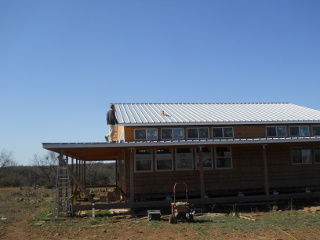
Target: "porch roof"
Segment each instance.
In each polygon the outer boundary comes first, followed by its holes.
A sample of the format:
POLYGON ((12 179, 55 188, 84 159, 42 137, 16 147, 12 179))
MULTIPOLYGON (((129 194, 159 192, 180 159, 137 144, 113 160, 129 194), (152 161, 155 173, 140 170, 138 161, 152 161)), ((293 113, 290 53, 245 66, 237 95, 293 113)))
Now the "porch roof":
POLYGON ((314 142, 320 142, 320 137, 290 137, 286 138, 264 138, 242 139, 231 139, 197 140, 165 141, 132 142, 118 143, 93 142, 85 143, 43 143, 43 148, 60 154, 60 153, 79 160, 90 161, 116 160, 121 150, 127 150, 131 148, 169 148, 178 147, 207 146, 231 145, 246 144, 268 144, 291 143, 314 142))

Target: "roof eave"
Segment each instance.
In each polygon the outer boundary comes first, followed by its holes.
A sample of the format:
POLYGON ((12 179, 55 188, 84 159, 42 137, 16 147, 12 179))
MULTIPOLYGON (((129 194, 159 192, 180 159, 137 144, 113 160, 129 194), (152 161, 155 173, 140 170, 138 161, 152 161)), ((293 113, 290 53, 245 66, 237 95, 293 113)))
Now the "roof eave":
POLYGON ((292 138, 264 138, 242 139, 228 139, 206 140, 202 140, 164 141, 137 142, 113 143, 115 144, 105 143, 47 143, 43 143, 43 148, 48 150, 55 149, 59 148, 59 149, 82 148, 126 148, 141 147, 164 146, 183 146, 188 145, 192 146, 197 145, 197 146, 202 145, 223 145, 230 144, 228 145, 241 144, 252 144, 259 143, 257 144, 283 143, 306 142, 316 142, 320 141, 320 137, 296 137, 292 138))
POLYGON ((299 121, 295 120, 291 120, 287 121, 231 121, 233 122, 229 121, 222 122, 224 121, 210 122, 155 122, 127 123, 119 123, 119 126, 134 127, 139 127, 160 126, 202 126, 223 125, 264 125, 285 124, 320 124, 320 120, 303 120, 299 121))

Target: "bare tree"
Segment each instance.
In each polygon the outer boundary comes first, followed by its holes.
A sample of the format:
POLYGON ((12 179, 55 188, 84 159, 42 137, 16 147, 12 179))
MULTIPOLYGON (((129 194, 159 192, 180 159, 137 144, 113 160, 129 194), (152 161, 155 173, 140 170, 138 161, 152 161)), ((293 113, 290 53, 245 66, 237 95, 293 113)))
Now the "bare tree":
POLYGON ((2 149, 2 151, 0 153, 0 167, 17 166, 17 162, 13 159, 13 155, 12 152, 10 152, 4 149, 2 149))
POLYGON ((53 152, 49 152, 49 153, 41 157, 36 154, 35 154, 31 164, 36 167, 37 167, 37 172, 36 170, 35 173, 38 177, 40 181, 40 178, 43 182, 43 185, 47 185, 48 186, 53 187, 54 183, 55 183, 56 173, 58 162, 58 156, 57 154, 53 152))
POLYGON ((101 185, 114 184, 115 180, 115 164, 110 163, 98 162, 89 162, 86 164, 87 172, 87 184, 90 185, 101 185))

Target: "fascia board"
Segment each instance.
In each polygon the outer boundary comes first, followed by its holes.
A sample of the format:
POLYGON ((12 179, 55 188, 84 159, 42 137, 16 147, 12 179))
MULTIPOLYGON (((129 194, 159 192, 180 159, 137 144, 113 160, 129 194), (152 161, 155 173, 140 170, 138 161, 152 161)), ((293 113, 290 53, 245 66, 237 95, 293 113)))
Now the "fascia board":
POLYGON ((119 126, 132 127, 140 127, 161 126, 202 126, 219 125, 266 125, 287 124, 320 124, 320 121, 266 121, 255 121, 249 122, 251 121, 239 122, 235 121, 233 122, 227 121, 229 122, 196 122, 176 123, 165 122, 159 123, 121 123, 117 125, 119 126))
POLYGON ((57 149, 57 148, 61 149, 82 148, 124 148, 147 147, 163 147, 186 146, 186 145, 193 146, 218 145, 227 145, 250 144, 263 144, 286 143, 309 142, 320 142, 320 137, 314 137, 302 138, 299 137, 295 138, 271 138, 273 139, 268 138, 250 139, 233 139, 213 140, 191 141, 174 141, 144 142, 139 142, 117 143, 112 144, 108 143, 43 143, 43 148, 50 150, 51 149, 57 149))

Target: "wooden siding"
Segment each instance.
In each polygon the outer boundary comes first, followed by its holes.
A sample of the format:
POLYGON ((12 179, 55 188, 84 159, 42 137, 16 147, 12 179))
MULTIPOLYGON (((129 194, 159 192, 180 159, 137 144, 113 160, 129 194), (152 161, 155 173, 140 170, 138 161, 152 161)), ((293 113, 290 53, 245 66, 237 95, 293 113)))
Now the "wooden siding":
POLYGON ((124 126, 116 126, 116 130, 115 137, 116 135, 115 139, 116 137, 115 141, 124 140, 125 138, 125 130, 124 126))
MULTIPOLYGON (((216 169, 204 170, 204 174, 205 192, 211 196, 226 195, 235 195, 240 191, 249 194, 263 193, 265 185, 264 180, 263 151, 263 146, 260 144, 250 144, 246 145, 231 145, 233 169, 216 169)), ((307 143, 301 144, 297 143, 293 144, 284 143, 282 144, 268 144, 266 147, 266 154, 268 165, 268 173, 270 193, 274 190, 281 192, 288 192, 299 189, 311 188, 320 190, 320 164, 303 164, 293 165, 291 161, 291 147, 319 147, 319 143, 307 143)), ((133 172, 133 184, 135 197, 139 198, 172 196, 172 189, 175 182, 187 182, 191 195, 200 195, 200 170, 194 169, 195 170, 181 171, 176 170, 161 172, 154 171, 150 172, 133 172)), ((125 152, 125 176, 121 176, 123 183, 122 189, 128 197, 130 194, 130 149, 125 152)), ((175 158, 173 153, 173 163, 175 166, 175 158)))
POLYGON ((306 147, 310 148, 319 147, 318 143, 309 144, 303 143, 297 143, 293 144, 279 144, 277 145, 273 144, 267 147, 269 179, 270 188, 281 191, 281 190, 286 191, 290 189, 296 188, 302 189, 320 187, 320 164, 313 163, 309 164, 292 164, 291 153, 291 148, 296 147, 294 148, 306 147))

